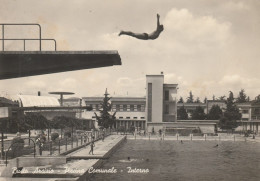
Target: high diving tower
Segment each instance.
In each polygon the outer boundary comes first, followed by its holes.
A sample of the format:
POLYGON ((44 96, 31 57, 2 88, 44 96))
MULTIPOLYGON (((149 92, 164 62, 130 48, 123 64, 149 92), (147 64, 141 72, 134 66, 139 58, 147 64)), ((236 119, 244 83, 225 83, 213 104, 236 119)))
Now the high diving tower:
POLYGON ((0 51, 0 80, 14 78, 46 74, 61 72, 102 67, 112 66, 117 65, 122 65, 120 56, 117 51, 57 51, 56 39, 42 39, 41 30, 40 24, 0 24, 2 31, 2 37, 0 40, 2 43, 2 51, 0 51), (35 39, 22 38, 5 38, 5 26, 37 26, 39 29, 39 38, 35 39), (23 51, 5 51, 5 41, 23 41, 23 51), (26 43, 29 41, 35 41, 39 42, 39 51, 26 51, 26 43), (54 51, 42 51, 42 41, 52 41, 54 44, 54 51))

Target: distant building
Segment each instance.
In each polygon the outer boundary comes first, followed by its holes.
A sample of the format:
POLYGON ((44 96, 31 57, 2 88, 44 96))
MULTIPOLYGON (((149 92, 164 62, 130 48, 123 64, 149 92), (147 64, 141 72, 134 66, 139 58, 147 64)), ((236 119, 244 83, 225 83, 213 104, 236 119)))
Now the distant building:
POLYGON ((0 119, 3 118, 11 117, 16 115, 16 113, 13 113, 11 107, 18 107, 19 105, 20 104, 16 101, 13 101, 8 99, 4 97, 0 97, 0 119))
POLYGON ((76 111, 74 110, 65 110, 57 109, 57 107, 60 107, 60 104, 57 98, 48 96, 44 96, 24 95, 18 95, 19 99, 19 107, 22 108, 28 108, 24 110, 24 114, 33 113, 39 113, 45 117, 50 120, 54 118, 56 116, 64 116, 76 118, 76 111))
POLYGON ((238 103, 236 104, 239 109, 240 113, 241 113, 242 117, 240 121, 242 128, 243 131, 245 131, 249 130, 257 134, 259 133, 260 119, 260 102, 254 101, 249 101, 251 102, 242 103, 238 103))
MULTIPOLYGON (((112 110, 110 111, 115 112, 116 110, 116 122, 115 126, 116 128, 123 127, 125 130, 129 130, 131 126, 136 127, 140 129, 145 129, 146 125, 145 124, 146 120, 145 109, 145 98, 143 97, 112 97, 111 100, 112 110)), ((88 106, 90 106, 94 109, 91 111, 83 112, 82 117, 88 120, 91 120, 96 121, 96 118, 94 112, 98 114, 99 116, 99 111, 101 108, 101 104, 103 100, 103 97, 83 97, 82 99, 84 103, 88 106)))
MULTIPOLYGON (((214 133, 216 126, 216 121, 208 120, 200 121, 202 120, 177 120, 177 110, 178 106, 184 106, 190 114, 198 106, 202 106, 207 113, 207 104, 202 103, 186 104, 188 103, 181 104, 177 104, 177 94, 178 84, 164 84, 164 74, 158 75, 146 75, 146 96, 142 97, 111 97, 111 103, 112 107, 111 114, 116 111, 116 121, 115 128, 122 128, 128 131, 132 127, 137 127, 137 129, 146 130, 149 132, 161 130, 165 130, 196 129, 200 129, 204 131, 204 133, 214 133)), ((94 112, 98 114, 101 108, 101 104, 103 100, 103 97, 83 97, 82 100, 87 106, 91 106, 94 110, 82 113, 82 117, 90 121, 97 122, 94 112)), ((212 101, 210 105, 213 105, 212 101)), ((219 102, 215 103, 219 105, 219 102)))

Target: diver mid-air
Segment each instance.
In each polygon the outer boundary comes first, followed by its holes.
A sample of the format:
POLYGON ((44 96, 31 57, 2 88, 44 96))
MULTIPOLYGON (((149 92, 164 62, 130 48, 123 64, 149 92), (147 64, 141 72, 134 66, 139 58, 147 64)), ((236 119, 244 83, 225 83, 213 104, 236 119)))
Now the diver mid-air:
POLYGON ((120 31, 119 36, 124 35, 126 35, 134 37, 138 39, 147 40, 153 40, 159 37, 160 33, 164 30, 164 28, 162 24, 161 26, 159 20, 160 16, 161 15, 157 14, 157 27, 155 31, 149 34, 145 33, 134 33, 130 31, 120 31))

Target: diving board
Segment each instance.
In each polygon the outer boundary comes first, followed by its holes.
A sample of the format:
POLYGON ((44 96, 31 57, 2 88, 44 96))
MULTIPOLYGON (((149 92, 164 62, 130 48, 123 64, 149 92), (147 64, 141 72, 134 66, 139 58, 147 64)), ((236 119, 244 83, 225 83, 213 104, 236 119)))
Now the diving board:
POLYGON ((102 67, 112 66, 117 65, 122 65, 120 56, 117 51, 2 51, 0 54, 0 80, 14 78, 30 76, 63 72, 77 70, 88 69, 102 67))

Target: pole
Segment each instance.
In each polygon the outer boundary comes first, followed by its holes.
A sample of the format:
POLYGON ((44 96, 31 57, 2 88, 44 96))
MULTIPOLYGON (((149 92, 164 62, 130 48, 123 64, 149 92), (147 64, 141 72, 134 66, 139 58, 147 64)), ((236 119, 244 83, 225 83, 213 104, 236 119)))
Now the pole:
POLYGON ((60 154, 60 138, 59 140, 59 156, 60 154))
POLYGON ((3 38, 2 43, 2 51, 6 51, 4 49, 4 25, 2 25, 2 40, 3 38))
POLYGON ((66 144, 65 149, 67 152, 67 138, 64 140, 66 140, 66 144))
POLYGON ((30 139, 31 135, 30 132, 30 128, 29 131, 29 146, 30 144, 30 139))
POLYGON ((4 160, 4 133, 2 130, 1 135, 1 150, 2 160, 4 160))
POLYGON ((83 137, 81 135, 81 146, 83 143, 83 137))
POLYGON ((49 142, 50 150, 50 155, 52 155, 52 142, 53 141, 49 142))

